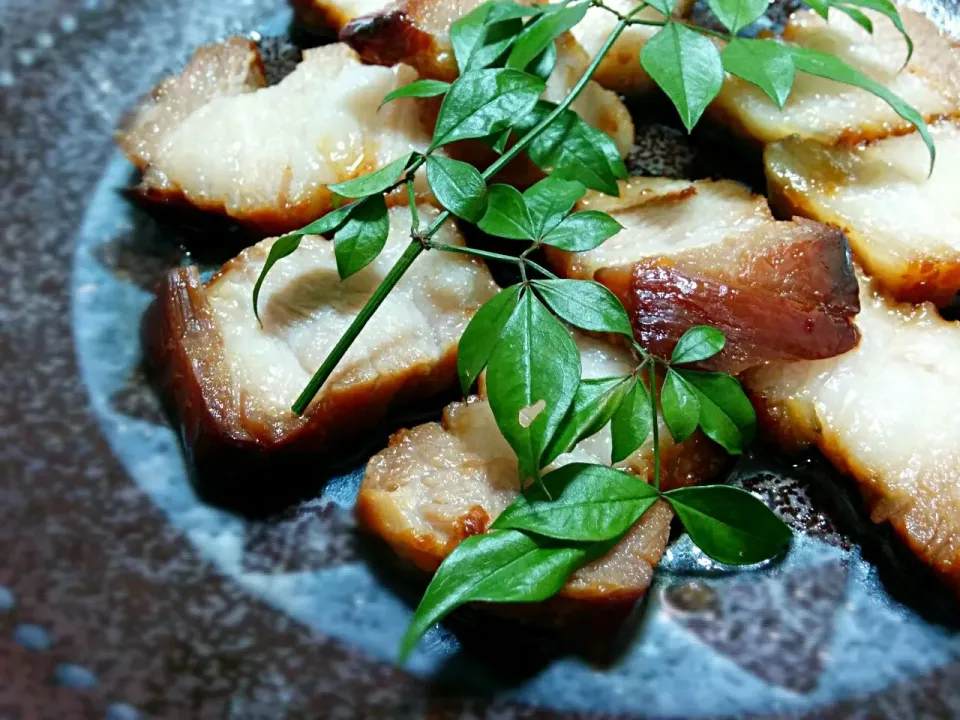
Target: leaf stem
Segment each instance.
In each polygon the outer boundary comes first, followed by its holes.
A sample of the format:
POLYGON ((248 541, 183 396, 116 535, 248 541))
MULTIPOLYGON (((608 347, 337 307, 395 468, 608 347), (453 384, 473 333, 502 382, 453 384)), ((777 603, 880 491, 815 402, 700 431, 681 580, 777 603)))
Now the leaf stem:
MULTIPOLYGON (((425 231, 416 234, 412 242, 369 299, 311 379, 292 407, 293 412, 302 415, 361 331, 421 252, 428 247, 430 239, 450 216, 449 211, 443 211, 425 231)), ((482 173, 483 180, 488 180, 502 169, 512 160, 539 134, 563 112, 568 108, 586 86, 608 52, 628 24, 627 17, 617 23, 581 77, 562 102, 541 121, 521 138, 482 173)), ((405 178, 399 181, 391 190, 407 180, 425 161, 425 156, 419 156, 408 169, 405 178)), ((520 265, 521 273, 525 275, 524 265, 520 265)))
POLYGON ((492 260, 514 264, 518 265, 525 264, 552 279, 560 279, 554 273, 537 263, 526 258, 518 257, 474 248, 466 246, 460 246, 428 241, 428 249, 465 254, 492 260))
POLYGON ((410 208, 412 225, 411 234, 415 236, 420 232, 420 223, 419 214, 416 205, 416 199, 414 187, 414 181, 412 177, 408 177, 407 181, 408 199, 408 203, 410 208))
POLYGON ((656 363, 652 361, 649 364, 649 374, 650 390, 649 394, 651 401, 651 421, 653 444, 653 457, 654 467, 653 471, 654 487, 658 492, 660 489, 660 459, 659 436, 658 403, 658 395, 656 387, 656 363))

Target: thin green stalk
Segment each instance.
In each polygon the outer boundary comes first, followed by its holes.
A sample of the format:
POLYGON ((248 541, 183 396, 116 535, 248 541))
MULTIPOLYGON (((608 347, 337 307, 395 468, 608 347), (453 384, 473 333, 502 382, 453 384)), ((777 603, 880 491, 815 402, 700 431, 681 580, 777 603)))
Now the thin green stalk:
MULTIPOLYGON (((318 369, 292 407, 293 412, 301 416, 361 331, 419 254, 428 246, 428 242, 450 216, 449 211, 443 211, 425 231, 418 233, 405 252, 387 275, 318 369)), ((564 111, 568 108, 585 87, 616 40, 627 26, 627 19, 618 22, 578 82, 559 105, 481 174, 487 181, 512 160, 540 133, 564 111)), ((425 160, 419 158, 406 173, 409 178, 425 160)), ((524 266, 521 264, 521 273, 525 275, 524 266)))
POLYGON ((416 200, 414 186, 414 180, 412 176, 407 178, 408 203, 410 208, 412 225, 411 234, 416 236, 420 230, 420 220, 416 204, 416 200))
POLYGON ((466 246, 451 245, 443 243, 437 243, 432 241, 428 243, 428 248, 434 250, 458 253, 470 255, 487 259, 519 265, 524 263, 534 269, 546 276, 552 279, 559 279, 556 275, 547 269, 537 263, 526 258, 521 258, 505 254, 482 250, 466 246))
POLYGON ((656 384, 656 363, 650 360, 649 365, 650 392, 652 428, 654 469, 653 474, 655 490, 660 490, 660 454, 659 441, 658 402, 656 384))
POLYGON ((408 246, 402 255, 361 310, 358 315, 327 357, 295 402, 292 409, 297 415, 302 415, 366 324, 383 302, 406 271, 425 248, 419 239, 415 239, 408 246))

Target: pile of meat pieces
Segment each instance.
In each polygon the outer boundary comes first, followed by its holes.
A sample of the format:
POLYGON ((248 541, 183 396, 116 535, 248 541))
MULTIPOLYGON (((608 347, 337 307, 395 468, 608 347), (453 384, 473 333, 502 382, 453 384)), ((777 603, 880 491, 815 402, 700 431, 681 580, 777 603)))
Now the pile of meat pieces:
MULTIPOLYGON (((939 159, 930 178, 925 145, 887 107, 862 91, 803 76, 782 114, 757 90, 730 76, 708 116, 748 141, 762 146, 771 204, 733 181, 634 178, 620 183, 619 198, 589 193, 579 204, 611 213, 625 228, 599 248, 579 255, 550 250, 545 260, 560 277, 596 279, 618 295, 630 313, 637 339, 657 355, 667 355, 686 329, 706 323, 723 329, 729 344, 703 367, 738 374, 755 402, 763 431, 790 452, 813 444, 858 481, 876 522, 889 521, 920 557, 960 590, 960 428, 951 417, 960 400, 960 379, 952 359, 960 349, 960 329, 937 313, 960 290, 960 215, 954 175, 960 165, 960 50, 925 17, 904 10, 917 50, 903 73, 904 40, 878 17, 873 38, 838 13, 828 25, 808 11, 792 16, 783 41, 834 51, 914 104, 933 124, 939 159)), ((466 323, 498 289, 483 263, 452 253, 426 253, 407 274, 301 418, 289 406, 407 244, 407 195, 390 196, 391 237, 377 262, 340 282, 330 239, 308 236, 294 255, 275 266, 260 293, 262 326, 252 314, 251 293, 274 239, 246 249, 206 283, 192 267, 172 271, 160 288, 147 325, 148 355, 177 414, 188 453, 199 475, 215 475, 222 490, 262 482, 262 469, 294 457, 324 468, 367 432, 406 407, 449 392, 456 384, 456 347, 466 323)), ((180 75, 165 80, 125 121, 117 141, 143 174, 139 190, 146 198, 219 212, 267 235, 294 230, 333 208, 328 185, 367 173, 412 150, 427 148, 438 106, 436 99, 404 99, 377 110, 385 94, 419 77, 455 78, 447 27, 475 2, 336 2, 297 0, 302 17, 335 27, 343 42, 306 51, 298 68, 277 85, 268 87, 256 46, 240 38, 200 49, 180 75)), ((356 506, 360 521, 418 567, 432 572, 460 540, 485 529, 518 492, 516 458, 497 430, 481 381, 479 394, 446 407, 442 420, 399 431, 369 464, 356 506)), ((668 539, 672 512, 659 503, 611 553, 576 572, 557 600, 574 609, 599 600, 630 604, 645 592, 668 539)), ((633 122, 616 92, 646 92, 651 84, 635 59, 649 32, 626 33, 576 106, 586 120, 611 135, 625 156, 633 142, 633 122)), ((704 482, 728 467, 724 452, 700 433, 677 445, 665 430, 660 435, 664 487, 704 482)), ((591 10, 584 25, 558 40, 558 63, 547 89, 547 99, 562 99, 610 30, 607 19, 591 10)), ((635 362, 629 351, 609 341, 574 334, 583 355, 584 378, 628 373, 635 362)), ((610 431, 603 430, 554 462, 610 462, 610 431)), ((653 446, 649 441, 618 467, 649 481, 653 446)), ((416 197, 421 218, 436 215, 435 202, 421 176, 416 197)), ((447 223, 442 241, 465 243, 456 225, 447 223)), ((516 171, 529 182, 530 167, 516 171)))

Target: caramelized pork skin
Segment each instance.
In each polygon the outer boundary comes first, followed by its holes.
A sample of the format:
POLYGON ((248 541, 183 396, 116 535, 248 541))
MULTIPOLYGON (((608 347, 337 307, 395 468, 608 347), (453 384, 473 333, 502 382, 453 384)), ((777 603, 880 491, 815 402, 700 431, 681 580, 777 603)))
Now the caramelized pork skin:
MULTIPOLYGON (((950 38, 934 22, 917 12, 902 7, 900 11, 906 29, 915 43, 915 52, 904 70, 907 48, 904 39, 888 19, 872 11, 864 11, 873 21, 874 31, 872 35, 840 12, 831 12, 829 24, 810 10, 801 10, 792 15, 783 33, 784 42, 833 54, 888 88, 920 112, 927 121, 960 116, 960 43, 950 38)), ((798 72, 791 95, 782 111, 756 87, 738 78, 728 75, 721 92, 707 111, 711 117, 743 137, 764 144, 794 135, 828 144, 855 145, 864 141, 912 132, 914 128, 881 100, 863 90, 798 72)))
MULTIPOLYGON (((435 112, 430 104, 416 99, 401 99, 377 110, 385 94, 418 78, 416 72, 404 65, 388 68, 365 66, 347 46, 338 43, 308 50, 295 70, 276 85, 266 88, 258 51, 251 42, 234 38, 222 44, 201 48, 182 73, 161 83, 151 98, 130 116, 116 136, 119 144, 144 173, 137 191, 154 202, 182 204, 225 215, 263 234, 278 234, 299 228, 332 210, 332 198, 327 186, 374 171, 413 150, 422 151, 429 145, 435 112)), ((405 194, 398 193, 390 201, 404 202, 405 194)))
MULTIPOLYGON (((516 456, 501 436, 487 401, 480 396, 448 406, 440 423, 429 423, 394 434, 388 447, 370 460, 358 498, 357 515, 362 525, 385 540, 395 552, 423 571, 432 572, 464 538, 484 532, 519 492, 516 456)), ((556 620, 560 607, 571 609, 597 603, 629 606, 645 593, 667 542, 672 511, 661 502, 648 512, 610 553, 575 572, 554 603, 535 610, 527 609, 526 616, 549 623, 556 620)), ((661 423, 661 485, 666 488, 695 484, 714 476, 727 465, 725 453, 699 433, 679 445, 674 443, 661 423)), ((584 377, 608 377, 630 372, 634 363, 626 351, 602 341, 577 336, 583 359, 584 377)), ((550 468, 573 462, 609 463, 612 443, 608 427, 558 458, 550 468)), ((618 467, 638 476, 638 483, 652 478, 652 439, 618 467)))
MULTIPOLYGON (((264 285, 260 301, 262 327, 255 321, 251 305, 251 290, 273 241, 269 240, 246 250, 205 284, 194 267, 172 270, 161 285, 144 325, 146 350, 155 378, 176 418, 202 493, 218 504, 232 506, 250 496, 253 503, 274 501, 286 487, 265 489, 264 480, 298 466, 316 485, 332 464, 361 449, 365 434, 405 409, 422 409, 426 402, 456 385, 456 351, 460 334, 477 308, 494 294, 496 287, 484 265, 459 255, 435 252, 410 271, 365 330, 301 418, 289 410, 295 398, 409 241, 403 227, 408 220, 406 208, 391 210, 392 232, 381 258, 344 282, 337 277, 331 241, 307 235, 294 255, 277 263, 264 285)), ((443 231, 446 241, 463 242, 450 224, 443 231)), ((437 211, 422 205, 421 213, 433 218, 437 211)), ((303 479, 303 472, 289 475, 291 484, 303 479)))
POLYGON ((952 121, 931 126, 938 159, 929 178, 929 153, 918 134, 883 139, 855 147, 824 147, 815 142, 793 138, 767 146, 764 157, 771 202, 781 215, 801 215, 843 228, 860 265, 889 293, 900 300, 912 302, 930 301, 942 307, 951 303, 960 289, 960 205, 957 201, 958 173, 960 166, 960 123, 952 121))
POLYGON ((767 362, 819 359, 840 354, 856 346, 859 336, 853 320, 859 309, 858 289, 846 239, 838 229, 801 219, 790 222, 774 221, 764 200, 731 181, 693 183, 649 178, 623 182, 620 198, 588 197, 582 205, 610 212, 625 228, 597 250, 576 254, 548 250, 548 260, 557 272, 569 277, 594 279, 611 289, 629 311, 637 340, 657 356, 668 357, 685 331, 697 325, 712 325, 723 331, 728 341, 724 351, 701 364, 703 368, 733 373, 767 362))
POLYGON ((863 335, 860 345, 848 354, 827 360, 768 366, 749 371, 742 379, 755 404, 761 429, 788 452, 813 445, 820 449, 840 471, 852 476, 857 482, 875 523, 888 523, 921 560, 929 565, 955 592, 960 593, 960 485, 956 482, 960 467, 960 432, 955 415, 960 396, 960 371, 955 360, 960 350, 960 325, 943 320, 932 305, 899 304, 884 297, 875 283, 863 281, 862 311, 857 320, 863 335))

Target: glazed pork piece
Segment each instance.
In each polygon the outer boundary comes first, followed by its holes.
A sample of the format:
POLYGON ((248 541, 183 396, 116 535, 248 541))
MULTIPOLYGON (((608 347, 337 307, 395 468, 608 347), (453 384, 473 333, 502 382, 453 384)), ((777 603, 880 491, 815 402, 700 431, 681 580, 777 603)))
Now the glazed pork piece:
MULTIPOLYGON (((480 0, 463 1, 411 0, 401 5, 379 0, 291 0, 302 21, 313 26, 330 28, 337 32, 346 31, 344 38, 365 50, 369 56, 395 62, 414 56, 422 58, 423 66, 416 64, 425 74, 436 73, 449 79, 455 75, 456 68, 450 64, 452 57, 446 32, 453 21, 481 4, 480 0), (372 27, 374 22, 380 22, 397 31, 394 35, 395 44, 390 44, 385 29, 372 27), (358 22, 349 27, 350 22, 359 18, 358 22)), ((602 86, 620 94, 637 94, 654 89, 654 83, 640 65, 639 54, 644 44, 660 28, 635 24, 625 30, 601 64, 593 78, 602 86)), ((590 58, 595 57, 616 23, 614 14, 600 8, 590 8, 583 20, 572 29, 571 33, 590 58)), ((633 0, 612 0, 606 4, 625 15, 638 4, 633 0)), ((685 17, 692 5, 692 0, 681 0, 674 8, 673 17, 685 17)), ((664 17, 651 7, 637 14, 637 19, 660 20, 664 17)))
MULTIPOLYGON (((415 68, 421 76, 452 82, 459 74, 449 35, 450 24, 483 3, 483 0, 406 0, 401 2, 381 3, 383 7, 375 13, 356 18, 344 26, 339 38, 355 49, 364 62, 387 65, 405 63, 415 68)), ((628 110, 617 95, 591 81, 571 106, 584 120, 612 137, 624 158, 631 148, 634 140, 634 126, 628 110)), ((548 79, 543 99, 554 102, 561 102, 587 69, 590 58, 581 46, 567 33, 557 40, 557 61, 555 69, 548 79)), ((339 1, 333 5, 346 13, 352 5, 340 5, 339 1)))
POLYGON ((710 324, 723 331, 728 341, 723 352, 703 363, 703 368, 734 373, 765 362, 826 358, 848 351, 857 344, 858 334, 853 320, 858 310, 858 286, 843 233, 833 228, 807 220, 775 221, 764 199, 732 181, 682 181, 657 178, 634 178, 621 182, 619 199, 591 193, 578 206, 608 212, 625 228, 594 250, 577 254, 548 249, 546 258, 555 271, 567 278, 594 279, 609 287, 621 300, 631 316, 638 341, 658 356, 668 357, 684 332, 692 326, 710 324))
MULTIPOLYGON (((162 285, 145 325, 147 352, 160 385, 179 421, 184 442, 202 483, 200 491, 219 503, 231 503, 245 492, 262 486, 266 478, 280 476, 285 480, 268 494, 280 496, 297 475, 284 473, 285 463, 309 462, 308 476, 321 478, 330 461, 343 460, 369 430, 411 405, 416 406, 456 385, 456 356, 459 337, 475 311, 496 292, 496 286, 483 263, 459 254, 429 253, 418 259, 377 312, 302 417, 290 411, 295 399, 409 242, 409 213, 405 207, 390 210, 390 234, 384 252, 370 265, 344 281, 339 280, 332 241, 308 235, 294 254, 274 265, 261 290, 259 305, 262 328, 252 312, 252 290, 274 240, 267 240, 247 249, 204 284, 195 266, 171 271, 162 285)), ((451 222, 439 231, 442 242, 462 244, 462 237, 451 222)), ((432 207, 422 206, 419 213, 428 222, 439 214, 432 207)))
POLYGON ((774 207, 786 214, 798 214, 843 228, 862 267, 891 294, 902 301, 931 301, 941 306, 950 304, 960 289, 960 176, 960 129, 955 121, 945 121, 931 128, 938 154, 932 176, 928 177, 930 155, 918 134, 881 139, 856 147, 824 147, 812 141, 790 139, 767 146, 764 156, 769 189, 774 207))
MULTIPOLYGON (((388 447, 370 460, 358 497, 357 512, 361 524, 384 539, 399 554, 424 571, 433 572, 458 543, 470 535, 483 533, 519 492, 517 458, 500 433, 488 403, 482 396, 449 405, 440 423, 432 422, 394 434, 388 447)), ((577 571, 539 619, 549 621, 558 609, 573 611, 594 602, 631 604, 644 594, 668 540, 672 511, 662 502, 653 507, 610 553, 577 571)), ((704 481, 718 473, 726 465, 725 453, 699 433, 677 446, 661 423, 661 483, 666 489, 704 481)), ((613 377, 631 372, 635 363, 627 351, 606 342, 575 334, 581 353, 584 378, 613 377)), ((612 446, 609 426, 581 443, 569 453, 560 456, 551 468, 577 461, 609 464, 612 446)), ((619 467, 648 481, 652 474, 652 442, 651 438, 619 467)))
POLYGON ((402 99, 377 110, 385 94, 418 78, 415 71, 404 65, 388 68, 363 65, 349 48, 339 43, 305 51, 302 63, 276 86, 266 87, 256 46, 236 38, 222 44, 201 48, 179 76, 167 79, 126 120, 116 139, 143 174, 138 190, 153 201, 186 203, 204 210, 219 212, 261 232, 279 234, 301 227, 328 212, 332 206, 328 185, 366 174, 414 150, 425 150, 431 139, 433 119, 422 100, 402 99))
MULTIPOLYGON (((916 46, 908 66, 901 72, 907 51, 906 42, 888 19, 871 11, 863 11, 873 20, 874 32, 872 36, 849 18, 834 9, 828 24, 811 10, 799 11, 792 16, 782 36, 785 42, 833 54, 885 86, 920 112, 927 121, 960 115, 960 46, 923 15, 911 10, 901 9, 902 19, 916 46)), ((912 127, 881 100, 862 90, 798 72, 791 96, 782 112, 758 88, 738 78, 728 75, 721 92, 708 111, 713 118, 743 136, 763 144, 795 135, 828 144, 838 141, 852 145, 863 141, 912 131, 912 127)))
POLYGON ((881 296, 874 283, 863 282, 862 312, 857 319, 863 336, 857 349, 834 359, 757 368, 742 378, 757 407, 760 425, 788 451, 815 444, 840 471, 854 476, 876 523, 888 522, 924 562, 930 565, 954 591, 960 592, 960 425, 956 421, 956 409, 960 400, 960 370, 956 361, 960 348, 960 326, 942 319, 932 305, 898 304, 881 296))

